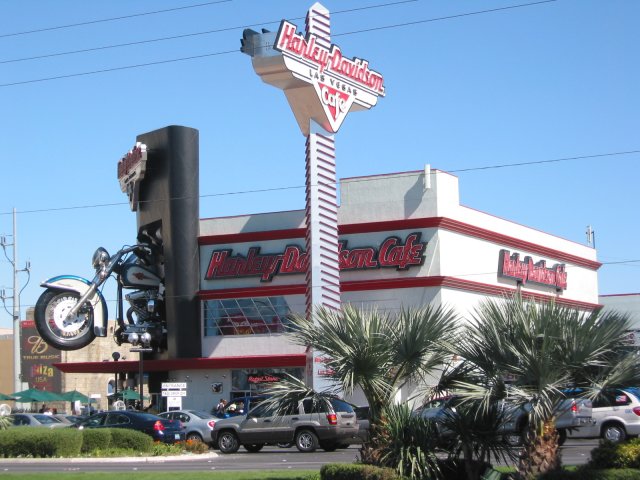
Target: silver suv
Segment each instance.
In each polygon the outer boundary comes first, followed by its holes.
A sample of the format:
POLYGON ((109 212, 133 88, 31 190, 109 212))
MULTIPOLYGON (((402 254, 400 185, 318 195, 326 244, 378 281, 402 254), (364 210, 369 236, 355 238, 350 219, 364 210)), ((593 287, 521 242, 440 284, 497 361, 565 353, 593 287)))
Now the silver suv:
MULTIPOLYGON (((569 431, 580 427, 579 430, 590 424, 592 420, 592 401, 582 398, 565 398, 556 408, 556 426, 560 436, 559 443, 563 444, 569 431)), ((513 446, 519 446, 523 443, 531 408, 531 404, 517 405, 502 401, 500 405, 503 410, 502 422, 498 431, 507 443, 513 446)), ((419 408, 416 412, 425 418, 434 419, 436 430, 445 440, 453 433, 442 428, 442 424, 448 416, 455 414, 457 405, 463 400, 459 397, 453 395, 434 399, 419 408)))
POLYGON ((628 437, 640 435, 640 388, 633 387, 617 388, 604 391, 593 400, 592 422, 568 433, 569 438, 596 438, 600 437, 615 443, 623 441, 628 437))
POLYGON ((235 453, 241 445, 250 452, 259 452, 265 444, 275 444, 294 443, 300 452, 314 452, 318 447, 331 452, 340 446, 358 442, 358 426, 356 414, 350 404, 337 398, 329 398, 325 401, 319 401, 308 397, 283 410, 273 403, 265 402, 252 409, 248 414, 217 421, 212 434, 213 441, 223 453, 235 453))

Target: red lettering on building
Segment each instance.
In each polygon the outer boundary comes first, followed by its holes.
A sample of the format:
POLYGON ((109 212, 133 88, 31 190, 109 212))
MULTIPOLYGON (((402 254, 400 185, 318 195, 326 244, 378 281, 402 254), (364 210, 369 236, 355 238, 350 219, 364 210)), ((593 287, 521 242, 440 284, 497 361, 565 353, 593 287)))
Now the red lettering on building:
POLYGON ((522 262, 519 258, 519 253, 510 254, 509 250, 500 250, 499 275, 505 277, 514 278, 520 283, 524 284, 529 283, 552 286, 561 291, 567 288, 567 274, 565 264, 555 264, 552 268, 547 268, 545 259, 535 263, 530 257, 526 256, 522 262))
POLYGON ((254 384, 269 383, 273 383, 278 382, 282 379, 281 378, 276 376, 270 375, 250 375, 247 379, 249 383, 254 384))
MULTIPOLYGON (((283 253, 269 254, 260 254, 260 247, 250 247, 247 256, 241 254, 233 255, 232 249, 214 250, 211 255, 205 276, 205 280, 212 280, 233 277, 258 276, 262 282, 271 281, 276 274, 301 274, 306 272, 310 259, 308 254, 302 247, 289 245, 283 253)), ((411 267, 423 264, 427 242, 420 242, 421 233, 416 232, 408 235, 403 243, 401 238, 395 236, 385 239, 378 248, 373 247, 347 248, 347 241, 339 242, 339 270, 359 270, 394 267, 398 270, 405 270, 411 267)))

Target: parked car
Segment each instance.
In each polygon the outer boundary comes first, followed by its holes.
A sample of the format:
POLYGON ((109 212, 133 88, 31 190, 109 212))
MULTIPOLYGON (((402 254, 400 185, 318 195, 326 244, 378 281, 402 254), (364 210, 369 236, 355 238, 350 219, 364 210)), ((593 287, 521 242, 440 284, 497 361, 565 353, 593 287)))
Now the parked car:
POLYGON ((179 421, 175 420, 171 420, 147 413, 134 411, 123 410, 121 411, 112 411, 97 413, 71 426, 80 429, 89 428, 127 428, 143 432, 151 436, 154 440, 166 443, 173 443, 185 440, 185 433, 179 421))
POLYGON ((186 440, 191 440, 204 442, 210 444, 212 443, 212 432, 215 424, 219 419, 211 414, 202 411, 192 410, 175 410, 164 412, 159 414, 160 417, 181 422, 186 435, 186 440))
POLYGON ((605 390, 593 400, 592 422, 578 429, 567 431, 568 438, 601 438, 616 443, 623 441, 628 437, 640 435, 640 387, 625 387, 605 390))
POLYGON ((319 446, 327 451, 332 451, 344 444, 358 443, 358 426, 355 412, 350 404, 337 398, 329 398, 327 402, 318 402, 310 398, 306 398, 284 411, 278 411, 277 406, 268 402, 263 403, 254 408, 245 415, 227 418, 216 422, 213 432, 213 440, 222 453, 235 453, 241 445, 250 452, 259 452, 265 444, 286 444, 292 441, 301 452, 314 452, 319 446))
POLYGON ((60 414, 54 414, 53 417, 68 425, 76 423, 87 418, 87 416, 80 415, 60 414))
POLYGON ((51 415, 38 413, 16 413, 9 416, 14 426, 29 426, 53 428, 67 427, 68 425, 51 415))
POLYGON ((360 443, 363 443, 367 441, 369 437, 370 421, 370 417, 369 406, 353 406, 357 421, 358 427, 358 434, 357 436, 360 443))
MULTIPOLYGON (((592 417, 592 404, 590 400, 583 398, 565 398, 557 407, 556 427, 560 435, 560 444, 564 444, 569 430, 590 424, 592 417)), ((506 442, 514 446, 522 445, 528 421, 528 414, 531 409, 531 404, 517 405, 504 400, 500 405, 503 413, 503 421, 498 430, 503 436, 506 442)), ((416 411, 424 417, 433 419, 440 436, 444 438, 451 434, 442 428, 443 421, 448 415, 455 414, 456 406, 462 401, 460 397, 453 395, 432 399, 416 411)))

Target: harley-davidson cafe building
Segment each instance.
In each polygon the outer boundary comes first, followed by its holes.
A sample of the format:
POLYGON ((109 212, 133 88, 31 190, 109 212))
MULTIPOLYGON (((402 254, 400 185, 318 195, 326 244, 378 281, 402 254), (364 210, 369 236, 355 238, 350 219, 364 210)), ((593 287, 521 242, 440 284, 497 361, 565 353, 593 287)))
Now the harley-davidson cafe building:
MULTIPOLYGON (((481 301, 520 291, 527 297, 539 300, 554 299, 564 305, 586 309, 594 309, 598 303, 596 253, 594 249, 459 204, 458 178, 444 171, 428 170, 343 179, 340 183, 341 199, 339 210, 340 279, 342 302, 393 311, 406 307, 441 304, 453 307, 461 315, 467 314, 481 301)), ((145 361, 145 373, 163 380, 187 383, 187 396, 182 399, 184 408, 209 409, 219 397, 230 397, 259 392, 286 372, 303 377, 306 358, 304 348, 291 344, 284 332, 289 312, 305 312, 305 271, 308 260, 305 249, 304 210, 218 218, 207 218, 199 220, 199 288, 197 294, 200 312, 197 322, 198 334, 191 342, 200 344, 201 356, 197 358, 172 358, 145 361)), ((97 371, 115 366, 113 362, 65 365, 67 371, 97 371)), ((137 361, 121 362, 118 368, 137 371, 137 361)), ((147 392, 160 393, 156 382, 151 382, 147 392)))
MULTIPOLYGON (((538 300, 556 299, 562 305, 593 310, 598 302, 596 250, 459 204, 459 181, 454 175, 427 167, 419 171, 344 179, 336 190, 334 135, 348 112, 371 109, 385 93, 383 77, 360 58, 348 59, 329 39, 329 12, 317 3, 309 11, 306 36, 297 33, 295 25, 283 21, 278 32, 243 32, 242 51, 250 56, 254 70, 265 82, 283 90, 306 139, 307 184, 306 207, 302 210, 199 219, 199 133, 188 127, 172 126, 137 136, 136 146, 118 163, 118 177, 136 215, 138 231, 152 232, 162 243, 162 268, 165 274, 167 335, 166 350, 144 356, 144 371, 149 379, 144 391, 154 393, 159 401, 163 381, 187 388, 181 405, 185 408, 210 409, 216 400, 260 392, 287 373, 322 383, 324 365, 321 355, 309 358, 304 348, 291 343, 285 331, 290 313, 306 314, 310 305, 348 304, 391 311, 430 304, 447 305, 464 317, 483 300, 520 292, 526 297, 538 300)), ((138 370, 138 361, 59 363, 58 368, 69 373, 126 372, 130 380, 138 370)))

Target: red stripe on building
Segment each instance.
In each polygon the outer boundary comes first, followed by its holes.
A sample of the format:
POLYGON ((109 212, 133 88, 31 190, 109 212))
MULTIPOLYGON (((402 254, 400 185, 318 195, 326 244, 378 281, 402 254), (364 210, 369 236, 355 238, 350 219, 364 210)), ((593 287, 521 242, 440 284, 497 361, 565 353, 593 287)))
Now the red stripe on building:
MULTIPOLYGON (((160 372, 178 370, 232 369, 259 368, 305 367, 306 354, 283 354, 281 355, 255 356, 231 357, 203 358, 171 359, 165 360, 144 360, 144 372, 160 372)), ((101 362, 53 363, 55 367, 66 373, 117 373, 138 371, 139 361, 124 361, 112 362, 101 362)))
MULTIPOLYGON (((599 269, 602 264, 600 262, 570 254, 513 237, 444 217, 431 217, 427 218, 409 219, 363 223, 338 225, 338 234, 359 234, 400 230, 432 228, 439 228, 486 240, 500 245, 522 250, 595 270, 599 269)), ((291 229, 204 236, 198 239, 200 245, 229 244, 300 238, 305 238, 305 228, 291 229)))

